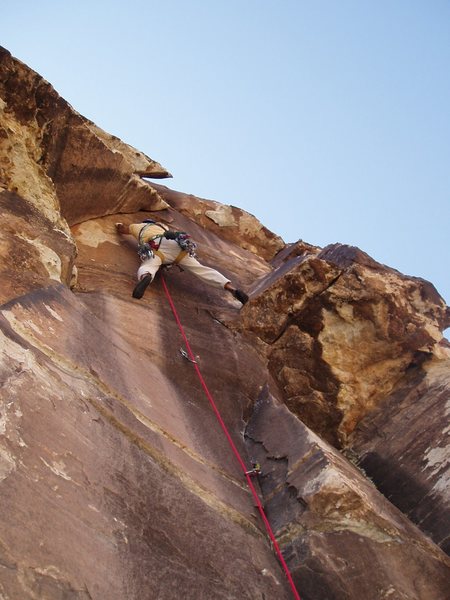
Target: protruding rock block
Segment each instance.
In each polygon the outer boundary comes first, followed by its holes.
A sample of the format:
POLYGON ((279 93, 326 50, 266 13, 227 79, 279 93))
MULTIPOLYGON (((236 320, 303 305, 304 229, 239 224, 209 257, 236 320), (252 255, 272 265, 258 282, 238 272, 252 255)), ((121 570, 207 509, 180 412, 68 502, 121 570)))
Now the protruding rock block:
POLYGON ((442 332, 448 324, 448 308, 432 284, 419 278, 409 277, 378 263, 356 248, 336 244, 318 252, 306 249, 298 256, 289 255, 266 279, 259 282, 252 299, 242 313, 241 328, 253 332, 268 344, 269 368, 283 390, 287 406, 318 433, 335 444, 342 444, 361 419, 391 392, 410 366, 431 356, 442 354, 442 332))
POLYGON ((0 166, 5 160, 9 162, 2 170, 2 180, 10 191, 16 191, 26 199, 31 195, 35 195, 38 187, 50 197, 54 187, 61 209, 61 213, 70 225, 98 216, 138 210, 162 210, 168 206, 155 189, 149 184, 140 179, 139 175, 155 178, 171 177, 170 173, 158 163, 114 136, 105 132, 77 112, 40 76, 0 47, 0 150, 5 150, 0 166))

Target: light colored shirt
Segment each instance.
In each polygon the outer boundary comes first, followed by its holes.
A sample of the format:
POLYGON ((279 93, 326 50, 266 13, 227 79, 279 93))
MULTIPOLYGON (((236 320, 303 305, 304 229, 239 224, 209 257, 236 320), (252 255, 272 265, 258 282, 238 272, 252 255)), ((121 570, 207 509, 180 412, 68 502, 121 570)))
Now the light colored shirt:
POLYGON ((129 225, 129 230, 131 235, 133 235, 139 242, 139 235, 141 230, 145 227, 145 230, 142 236, 142 241, 143 243, 147 242, 156 236, 164 235, 165 230, 163 227, 157 224, 151 224, 139 223, 129 225))

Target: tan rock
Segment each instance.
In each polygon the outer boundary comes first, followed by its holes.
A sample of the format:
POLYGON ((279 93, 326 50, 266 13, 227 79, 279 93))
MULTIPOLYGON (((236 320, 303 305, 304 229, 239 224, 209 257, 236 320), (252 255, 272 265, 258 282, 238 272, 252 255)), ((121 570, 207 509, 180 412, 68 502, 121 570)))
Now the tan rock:
POLYGON ((268 344, 269 368, 284 390, 287 405, 316 431, 333 443, 343 442, 359 421, 390 393, 418 355, 429 356, 441 352, 442 330, 448 325, 448 310, 443 300, 430 283, 417 278, 407 277, 374 261, 360 250, 340 245, 333 245, 318 253, 307 250, 298 256, 290 256, 256 287, 258 295, 243 311, 242 327, 255 333, 268 344))
POLYGON ((266 260, 272 259, 285 245, 282 239, 262 225, 254 216, 243 210, 233 206, 227 206, 211 200, 202 199, 195 196, 174 191, 162 185, 153 184, 153 186, 167 203, 178 212, 189 217, 206 229, 214 233, 223 239, 230 241, 266 260))
POLYGON ((96 216, 139 210, 162 210, 168 206, 153 187, 141 179, 140 175, 154 178, 171 177, 170 173, 155 161, 113 136, 103 131, 90 121, 80 115, 64 100, 58 95, 49 83, 18 60, 13 58, 8 51, 0 47, 0 121, 1 177, 8 189, 37 204, 50 220, 57 218, 49 210, 57 212, 57 217, 61 222, 61 213, 70 225, 96 216))
MULTIPOLYGON (((168 599, 180 594, 187 599, 291 598, 292 593, 270 547, 241 470, 229 448, 193 368, 180 352, 184 344, 157 276, 141 301, 131 298, 137 266, 136 241, 116 234, 114 222, 132 223, 150 216, 191 234, 199 246, 199 258, 251 292, 251 301, 243 308, 227 293, 207 286, 175 268, 163 274, 204 377, 234 441, 246 462, 257 452, 270 474, 261 480, 268 517, 296 577, 302 600, 396 597, 414 600, 438 600, 448 568, 444 554, 388 502, 343 458, 289 412, 287 406, 324 437, 339 445, 354 430, 353 453, 377 472, 384 459, 388 469, 408 455, 406 471, 425 491, 414 495, 405 511, 444 547, 445 525, 434 518, 445 504, 443 389, 448 348, 439 333, 448 322, 448 309, 429 282, 407 277, 376 263, 359 250, 337 245, 322 250, 303 241, 288 246, 245 211, 141 181, 141 177, 169 176, 163 167, 80 116, 37 74, 0 49, 0 148, 2 227, 0 238, 1 274, 0 321, 0 596, 7 598, 168 599), (384 410, 394 424, 397 402, 402 418, 404 445, 377 413, 384 410), (422 435, 414 398, 421 398, 429 419, 422 435), (386 448, 381 451, 376 426, 386 434, 386 448), (258 398, 268 400, 266 409, 253 411, 258 398), (245 444, 245 421, 251 417, 245 444), (405 430, 409 413, 412 432, 405 430)), ((397 504, 394 480, 379 478, 397 504)))
POLYGON ((31 202, 14 193, 0 189, 0 204, 2 215, 2 226, 0 230, 0 250, 1 254, 0 269, 2 284, 0 288, 0 302, 4 303, 30 291, 45 287, 52 280, 69 284, 76 252, 76 247, 66 223, 62 218, 48 219, 49 211, 41 211, 31 202))

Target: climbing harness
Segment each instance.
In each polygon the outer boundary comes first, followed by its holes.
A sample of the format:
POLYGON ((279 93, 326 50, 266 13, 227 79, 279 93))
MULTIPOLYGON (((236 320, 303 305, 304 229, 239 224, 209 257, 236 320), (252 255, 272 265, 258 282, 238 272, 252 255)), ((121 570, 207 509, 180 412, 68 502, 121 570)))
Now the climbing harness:
POLYGON ((266 515, 260 499, 253 483, 252 478, 233 440, 201 373, 179 317, 164 277, 161 274, 161 279, 166 296, 175 319, 187 349, 187 352, 180 348, 180 353, 193 364, 201 384, 218 421, 237 460, 246 478, 248 485, 265 526, 273 548, 283 568, 293 593, 295 600, 301 600, 289 569, 278 544, 266 515))
POLYGON ((177 232, 177 237, 173 239, 175 239, 182 250, 186 253, 195 258, 196 254, 197 244, 192 240, 190 235, 184 232, 177 232))
MULTIPOLYGON (((164 234, 159 234, 153 237, 145 243, 143 240, 143 236, 145 232, 150 226, 155 225, 160 225, 154 222, 149 222, 141 228, 139 232, 138 245, 138 250, 137 248, 138 255, 142 262, 149 259, 154 257, 155 254, 158 255, 160 245, 164 234)), ((161 227, 163 230, 164 228, 162 225, 161 227)))
POLYGON ((190 235, 185 232, 179 231, 172 231, 165 229, 164 225, 153 222, 149 222, 142 227, 139 233, 138 246, 138 254, 141 262, 157 256, 164 262, 164 255, 159 249, 163 238, 176 241, 181 249, 173 264, 177 264, 183 260, 188 255, 195 258, 196 254, 197 244, 192 240, 190 235), (165 230, 164 233, 156 235, 146 242, 143 241, 143 236, 147 228, 152 225, 156 225, 165 230))
POLYGON ((181 231, 175 231, 167 230, 164 234, 165 239, 175 240, 183 251, 184 251, 191 256, 196 257, 197 244, 192 240, 190 235, 185 232, 181 231))

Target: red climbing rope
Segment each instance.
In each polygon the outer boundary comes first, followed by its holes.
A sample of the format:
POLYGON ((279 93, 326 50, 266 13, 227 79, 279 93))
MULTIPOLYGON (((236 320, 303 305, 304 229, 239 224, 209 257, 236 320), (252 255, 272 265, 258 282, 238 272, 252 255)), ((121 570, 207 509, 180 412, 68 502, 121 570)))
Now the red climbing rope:
POLYGON ((284 570, 296 600, 301 600, 294 583, 289 569, 282 554, 255 488, 250 476, 247 472, 247 468, 238 450, 235 445, 212 396, 201 373, 177 312, 166 283, 164 276, 161 276, 164 290, 173 314, 185 343, 190 360, 196 371, 201 384, 223 431, 235 456, 243 471, 257 507, 259 511, 276 554, 284 570))

